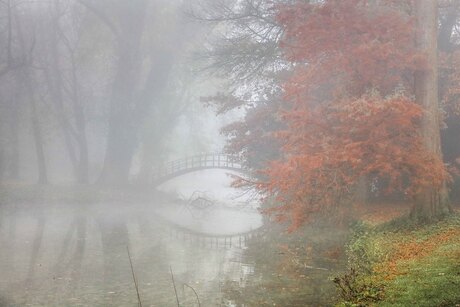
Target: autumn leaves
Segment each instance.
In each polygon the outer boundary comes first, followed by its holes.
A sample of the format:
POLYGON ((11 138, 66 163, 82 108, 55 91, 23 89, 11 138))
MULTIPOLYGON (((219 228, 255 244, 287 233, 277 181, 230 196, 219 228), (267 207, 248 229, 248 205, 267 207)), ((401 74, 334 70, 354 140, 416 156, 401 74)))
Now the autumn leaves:
POLYGON ((292 75, 284 85, 284 103, 281 113, 287 128, 275 133, 282 142, 282 158, 271 163, 263 172, 267 179, 256 186, 268 195, 275 195, 279 205, 267 210, 282 219, 290 220, 292 229, 299 227, 316 213, 341 205, 352 199, 354 188, 361 178, 378 178, 383 184, 378 188, 387 191, 400 190, 411 196, 428 187, 440 187, 449 177, 440 158, 424 148, 420 130, 420 120, 424 111, 414 100, 414 74, 428 68, 423 53, 417 51, 413 38, 416 28, 413 18, 405 10, 404 4, 389 6, 381 2, 356 0, 350 1, 330 1, 312 4, 301 1, 291 5, 279 6, 279 21, 284 27, 285 33, 282 45, 286 59, 293 64, 292 75))

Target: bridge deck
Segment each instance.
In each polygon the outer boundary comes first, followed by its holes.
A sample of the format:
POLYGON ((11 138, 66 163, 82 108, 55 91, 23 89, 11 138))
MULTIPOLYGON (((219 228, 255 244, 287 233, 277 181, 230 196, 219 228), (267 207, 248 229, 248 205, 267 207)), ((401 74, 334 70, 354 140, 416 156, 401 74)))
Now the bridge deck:
POLYGON ((175 177, 199 170, 212 169, 223 169, 232 170, 240 172, 244 172, 241 161, 235 156, 223 154, 202 154, 188 157, 181 159, 169 162, 153 171, 153 175, 151 181, 154 185, 158 185, 175 177))

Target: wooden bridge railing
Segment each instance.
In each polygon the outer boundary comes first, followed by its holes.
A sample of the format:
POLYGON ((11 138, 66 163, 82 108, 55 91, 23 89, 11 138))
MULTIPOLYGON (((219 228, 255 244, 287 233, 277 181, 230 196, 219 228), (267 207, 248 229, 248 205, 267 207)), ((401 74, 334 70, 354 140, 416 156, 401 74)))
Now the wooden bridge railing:
POLYGON ((196 155, 169 162, 158 168, 153 170, 151 183, 158 184, 175 177, 192 171, 203 169, 225 169, 241 171, 243 169, 241 161, 235 156, 218 153, 211 154, 206 154, 196 155))

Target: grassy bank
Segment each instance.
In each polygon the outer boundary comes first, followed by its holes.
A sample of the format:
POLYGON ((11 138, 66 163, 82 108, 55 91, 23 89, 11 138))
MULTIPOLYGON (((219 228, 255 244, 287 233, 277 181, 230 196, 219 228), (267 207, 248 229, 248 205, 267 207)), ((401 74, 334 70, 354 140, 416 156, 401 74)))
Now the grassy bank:
POLYGON ((342 301, 338 306, 460 306, 460 214, 456 213, 445 220, 430 225, 416 226, 410 226, 403 218, 383 225, 372 225, 361 222, 355 225, 352 239, 348 245, 349 271, 334 280, 341 292, 342 301))

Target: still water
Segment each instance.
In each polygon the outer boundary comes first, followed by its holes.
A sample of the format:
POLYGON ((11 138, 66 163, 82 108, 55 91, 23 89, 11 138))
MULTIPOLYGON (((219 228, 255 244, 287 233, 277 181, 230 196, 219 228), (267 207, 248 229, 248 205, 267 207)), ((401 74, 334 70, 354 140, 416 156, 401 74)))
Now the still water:
POLYGON ((202 306, 227 306, 232 304, 223 298, 222 286, 229 281, 243 284, 253 270, 251 265, 244 263, 242 256, 245 248, 244 233, 255 231, 263 223, 255 201, 239 196, 230 186, 231 180, 224 171, 208 170, 181 176, 160 186, 160 190, 174 195, 180 200, 168 203, 156 202, 125 205, 121 204, 99 203, 78 205, 60 204, 22 204, 0 206, 0 306, 138 306, 138 301, 128 255, 129 250, 143 306, 177 306, 177 298, 182 306, 198 306, 195 289, 202 306), (177 297, 174 290, 173 277, 175 282, 177 297))

